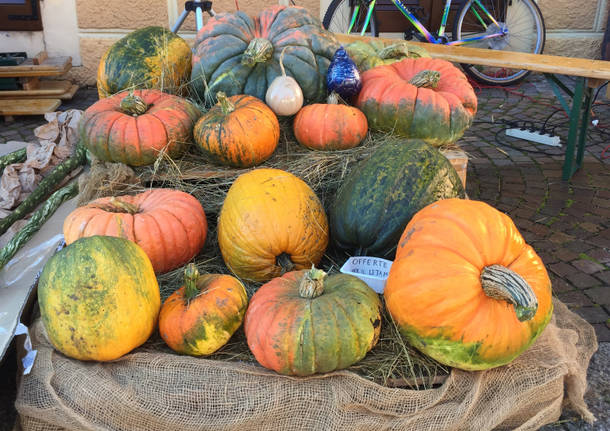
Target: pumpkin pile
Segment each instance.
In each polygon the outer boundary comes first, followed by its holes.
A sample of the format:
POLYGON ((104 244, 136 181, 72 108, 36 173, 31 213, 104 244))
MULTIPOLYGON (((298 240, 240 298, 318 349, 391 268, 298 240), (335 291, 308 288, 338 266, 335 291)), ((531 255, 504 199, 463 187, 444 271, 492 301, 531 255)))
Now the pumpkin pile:
MULTIPOLYGON (((223 348, 231 338, 242 334, 255 359, 263 366, 282 374, 305 376, 346 368, 363 359, 379 340, 384 307, 379 295, 356 276, 323 271, 348 255, 394 258, 384 295, 387 311, 410 344, 441 363, 473 371, 507 364, 525 350, 543 330, 552 315, 550 280, 539 257, 525 242, 510 219, 484 203, 466 200, 463 184, 449 161, 435 147, 454 143, 470 125, 477 108, 476 96, 462 73, 448 62, 430 58, 402 43, 389 46, 357 42, 344 49, 304 8, 275 6, 251 18, 241 12, 217 14, 199 32, 195 41, 190 85, 194 101, 153 89, 132 90, 110 75, 135 54, 124 46, 142 50, 141 63, 150 56, 143 33, 133 32, 134 44, 121 44, 105 56, 100 66, 100 92, 108 96, 87 109, 79 128, 83 144, 99 159, 135 166, 157 165, 165 158, 179 168, 180 159, 198 153, 212 163, 240 173, 228 189, 209 233, 204 203, 185 190, 151 187, 143 193, 97 199, 75 210, 63 223, 67 246, 47 263, 41 277, 39 295, 43 320, 53 344, 66 355, 83 360, 113 360, 147 341, 156 326, 164 342, 179 355, 208 356, 223 348), (280 144, 282 122, 307 154, 344 151, 359 146, 370 133, 391 132, 402 139, 377 145, 369 156, 349 166, 326 208, 305 177, 266 165, 280 144), (182 286, 171 291, 161 307, 156 274, 179 280, 182 286), (222 261, 221 273, 206 273, 202 253, 222 261)), ((184 68, 178 59, 168 59, 180 77, 184 68)))

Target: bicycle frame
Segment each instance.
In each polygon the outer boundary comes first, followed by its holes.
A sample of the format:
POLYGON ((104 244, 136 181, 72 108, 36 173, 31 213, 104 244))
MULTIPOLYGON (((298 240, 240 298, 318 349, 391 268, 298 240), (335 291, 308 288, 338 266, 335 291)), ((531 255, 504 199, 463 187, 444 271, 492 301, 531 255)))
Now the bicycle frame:
MULTIPOLYGON (((461 45, 487 39, 504 36, 507 33, 503 29, 499 32, 486 35, 463 39, 449 42, 445 42, 444 35, 450 8, 452 0, 446 0, 442 18, 437 38, 427 30, 427 29, 416 17, 402 2, 402 0, 391 0, 394 5, 425 38, 430 43, 452 45, 461 45)), ((473 8, 473 12, 481 23, 485 25, 484 21, 480 14, 484 14, 497 28, 501 28, 495 19, 480 2, 479 0, 475 0, 475 4, 479 7, 480 12, 473 8)), ((364 35, 369 26, 373 11, 377 0, 372 0, 369 4, 367 14, 360 35, 364 35)), ((348 32, 350 33, 356 21, 360 9, 360 5, 355 5, 348 32)))

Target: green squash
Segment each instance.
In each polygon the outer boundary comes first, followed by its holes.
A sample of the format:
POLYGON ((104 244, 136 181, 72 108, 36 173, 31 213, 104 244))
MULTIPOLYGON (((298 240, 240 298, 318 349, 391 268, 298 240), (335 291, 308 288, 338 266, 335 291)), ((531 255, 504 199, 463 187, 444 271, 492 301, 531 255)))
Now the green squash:
POLYGON ((331 239, 337 246, 355 255, 367 255, 392 258, 399 238, 407 224, 416 212, 429 204, 441 199, 458 197, 463 198, 465 194, 461 180, 452 165, 438 150, 419 140, 390 140, 379 146, 370 157, 362 161, 350 172, 340 187, 330 212, 331 239))
POLYGON ((128 89, 158 89, 171 94, 184 95, 191 70, 191 49, 185 40, 165 28, 150 26, 132 32, 114 43, 106 52, 100 61, 97 74, 97 85, 99 97, 104 98, 128 89))
POLYGON ((346 49, 351 58, 356 64, 360 72, 363 72, 374 67, 393 63, 408 58, 413 58, 430 57, 427 51, 423 48, 401 41, 386 46, 383 41, 373 40, 367 42, 359 40, 347 45, 346 49))
POLYGON ((233 13, 221 13, 210 19, 198 33, 195 43, 192 65, 191 86, 201 99, 209 104, 215 103, 215 94, 222 90, 227 96, 242 94, 254 96, 264 101, 267 89, 276 77, 281 75, 279 60, 284 49, 283 63, 287 74, 295 79, 301 88, 306 102, 318 101, 326 98, 326 73, 331 60, 339 44, 333 34, 323 29, 318 19, 309 14, 306 9, 299 7, 274 6, 264 10, 256 17, 251 17, 240 11, 233 13))
POLYGON ((93 236, 79 239, 52 256, 44 266, 38 285, 38 297, 42 319, 49 339, 56 349, 67 356, 81 360, 109 361, 118 358, 144 343, 155 330, 161 303, 159 288, 151 262, 143 250, 133 242, 122 238, 105 236, 93 236))

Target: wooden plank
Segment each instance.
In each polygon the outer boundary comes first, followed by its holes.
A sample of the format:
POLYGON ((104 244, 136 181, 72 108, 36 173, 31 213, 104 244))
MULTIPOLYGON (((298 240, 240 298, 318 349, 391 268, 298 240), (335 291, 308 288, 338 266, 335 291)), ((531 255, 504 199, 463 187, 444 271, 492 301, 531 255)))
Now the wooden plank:
MULTIPOLYGON (((596 60, 540 54, 532 54, 517 52, 443 45, 408 41, 408 43, 426 49, 432 57, 444 59, 452 62, 518 69, 524 69, 544 73, 550 73, 599 79, 605 81, 610 80, 610 61, 596 60)), ((340 42, 347 43, 361 39, 371 39, 366 36, 335 34, 340 42)), ((387 43, 396 43, 397 39, 381 38, 376 38, 387 43)))
POLYGON ((0 99, 0 115, 10 116, 15 115, 41 115, 46 113, 55 111, 61 104, 61 99, 0 99))
POLYGON ((45 59, 41 64, 35 65, 32 58, 28 58, 21 64, 14 66, 0 66, 0 77, 15 77, 38 76, 59 76, 69 71, 72 66, 72 57, 54 57, 45 59))
POLYGON ((45 51, 41 51, 34 57, 32 59, 34 65, 41 65, 48 57, 47 52, 45 51))
POLYGON ((0 91, 0 98, 30 97, 51 96, 58 97, 71 89, 72 83, 66 80, 44 80, 39 82, 39 87, 34 89, 10 90, 0 91))
POLYGON ((40 87, 40 78, 38 77, 21 77, 23 78, 19 78, 22 85, 22 90, 31 91, 29 90, 34 90, 40 87))
POLYGON ((30 95, 15 95, 8 97, 2 97, 2 92, 0 92, 0 101, 6 98, 17 99, 31 99, 35 97, 37 99, 55 99, 68 100, 72 99, 75 94, 78 90, 79 86, 75 84, 69 86, 66 91, 60 94, 54 93, 56 94, 51 94, 47 95, 43 94, 34 96, 30 95))

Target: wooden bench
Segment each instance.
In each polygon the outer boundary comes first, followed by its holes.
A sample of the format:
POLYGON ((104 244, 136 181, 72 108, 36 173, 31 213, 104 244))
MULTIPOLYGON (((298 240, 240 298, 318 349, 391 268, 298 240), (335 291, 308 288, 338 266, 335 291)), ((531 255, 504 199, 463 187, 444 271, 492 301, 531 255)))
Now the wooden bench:
MULTIPOLYGON (((452 46, 414 42, 408 42, 426 49, 432 57, 444 59, 452 62, 469 64, 518 69, 525 69, 544 74, 550 83, 556 96, 569 117, 569 129, 565 153, 562 176, 562 180, 569 180, 576 170, 581 167, 584 154, 586 134, 590 119, 591 106, 593 102, 593 90, 605 82, 610 80, 610 62, 605 61, 537 54, 492 50, 459 46, 452 46), (566 75, 576 77, 574 88, 570 89, 555 76, 566 75), (571 104, 565 99, 565 94, 571 98, 571 104)), ((348 43, 360 39, 370 39, 370 37, 353 35, 335 34, 341 43, 348 43)), ((378 38, 388 43, 395 43, 396 39, 378 38)))

